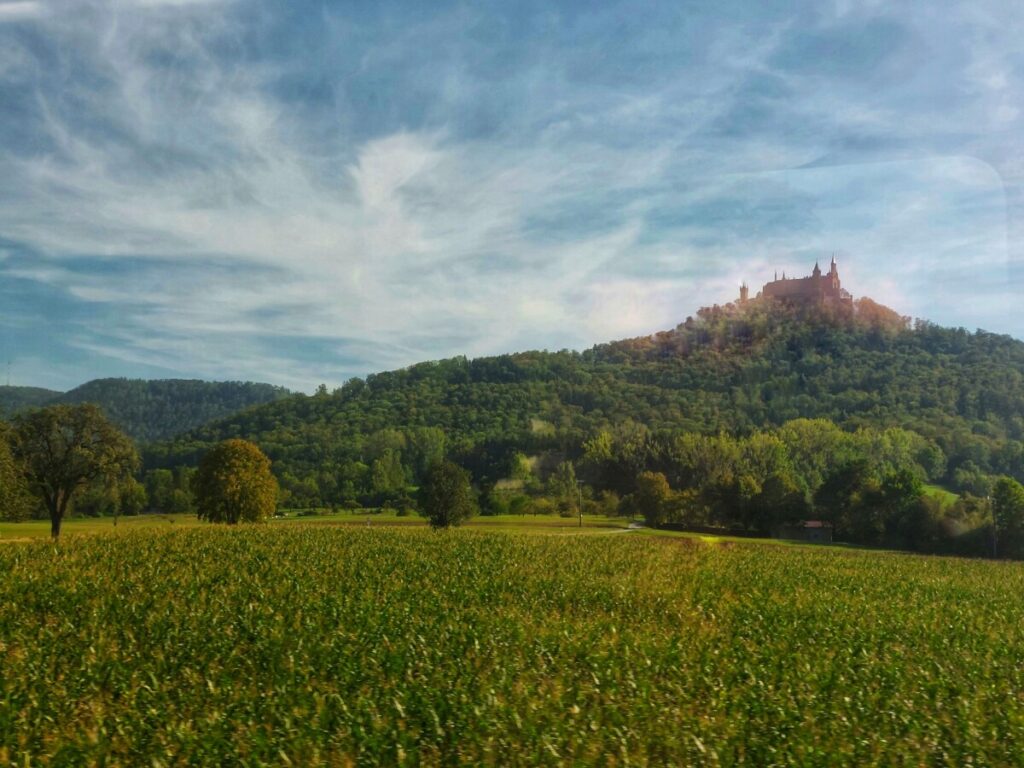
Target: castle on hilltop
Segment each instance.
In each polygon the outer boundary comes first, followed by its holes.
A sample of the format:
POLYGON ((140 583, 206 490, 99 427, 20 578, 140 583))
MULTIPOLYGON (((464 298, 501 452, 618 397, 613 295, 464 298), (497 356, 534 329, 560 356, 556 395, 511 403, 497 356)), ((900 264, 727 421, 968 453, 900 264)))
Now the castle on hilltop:
MULTIPOLYGON (((841 287, 836 261, 833 255, 828 274, 822 274, 817 261, 809 277, 787 279, 785 273, 779 278, 777 272, 774 280, 765 284, 763 288, 757 295, 757 299, 766 298, 798 305, 831 304, 853 307, 853 296, 841 287)), ((740 289, 739 303, 744 304, 749 301, 749 288, 744 282, 740 289)))

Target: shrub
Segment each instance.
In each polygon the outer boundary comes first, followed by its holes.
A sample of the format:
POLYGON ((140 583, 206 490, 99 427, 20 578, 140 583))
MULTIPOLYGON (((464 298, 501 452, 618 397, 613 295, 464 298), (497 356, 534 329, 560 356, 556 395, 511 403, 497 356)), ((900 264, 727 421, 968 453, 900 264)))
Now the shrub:
POLYGON ((509 502, 509 513, 518 515, 523 514, 527 514, 530 510, 530 497, 523 495, 514 495, 509 502))
POLYGON ((543 497, 532 499, 529 509, 532 515, 548 515, 553 514, 556 510, 555 505, 550 499, 543 497))

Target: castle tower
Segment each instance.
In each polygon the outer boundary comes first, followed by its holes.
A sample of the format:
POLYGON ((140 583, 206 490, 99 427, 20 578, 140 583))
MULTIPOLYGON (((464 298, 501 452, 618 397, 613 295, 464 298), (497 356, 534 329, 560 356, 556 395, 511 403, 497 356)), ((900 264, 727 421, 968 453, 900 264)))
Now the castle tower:
POLYGON ((814 267, 812 271, 812 276, 815 278, 819 278, 821 275, 821 271, 818 263, 816 260, 814 267))
POLYGON ((741 284, 740 291, 740 302, 744 303, 748 301, 749 289, 745 281, 741 284))

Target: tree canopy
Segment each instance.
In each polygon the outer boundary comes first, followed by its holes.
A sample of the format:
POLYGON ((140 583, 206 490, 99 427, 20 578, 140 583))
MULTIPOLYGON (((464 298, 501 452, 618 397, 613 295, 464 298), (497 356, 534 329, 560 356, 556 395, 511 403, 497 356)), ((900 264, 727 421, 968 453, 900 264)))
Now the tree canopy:
POLYGON ((995 483, 991 500, 993 519, 997 541, 997 554, 1012 557, 1021 557, 1024 553, 1024 486, 1012 478, 1002 477, 995 483))
POLYGON ((15 521, 23 520, 29 516, 32 504, 32 500, 22 468, 11 451, 10 442, 13 436, 4 424, 0 421, 0 520, 15 521))
POLYGON ((440 461, 433 464, 427 471, 420 489, 420 503, 421 509, 433 528, 446 528, 459 525, 473 515, 477 508, 472 493, 469 474, 459 466, 449 461, 440 461))
POLYGON ((271 473, 270 461, 255 444, 241 439, 231 439, 223 442, 208 451, 200 463, 194 480, 195 496, 199 517, 208 521, 232 524, 262 520, 272 515, 277 501, 278 484, 271 473))

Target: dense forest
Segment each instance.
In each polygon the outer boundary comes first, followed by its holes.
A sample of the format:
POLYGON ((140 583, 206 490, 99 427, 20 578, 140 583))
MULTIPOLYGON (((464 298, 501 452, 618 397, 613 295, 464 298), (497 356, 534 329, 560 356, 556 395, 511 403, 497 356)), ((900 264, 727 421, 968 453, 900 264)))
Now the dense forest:
POLYGON ((30 408, 56 404, 95 403, 102 408, 113 422, 139 443, 168 439, 206 423, 253 406, 280 400, 291 394, 288 390, 267 384, 244 382, 208 382, 196 380, 139 380, 112 378, 93 380, 65 393, 26 387, 0 387, 0 415, 6 418, 30 408))
POLYGON ((605 432, 651 443, 683 434, 747 436, 798 419, 824 419, 851 433, 860 428, 903 428, 933 445, 937 455, 928 477, 953 489, 985 496, 995 475, 1024 476, 1024 344, 1007 336, 915 323, 863 298, 852 315, 820 309, 808 312, 770 303, 706 308, 670 332, 597 346, 585 352, 530 352, 469 360, 460 357, 351 380, 338 390, 289 398, 223 419, 144 450, 147 468, 189 466, 214 442, 238 435, 254 440, 268 453, 283 484, 305 500, 334 503, 372 493, 388 483, 374 483, 374 474, 414 479, 425 457, 442 450, 471 470, 477 482, 487 485, 511 477, 523 455, 543 474, 561 458, 580 459, 586 443, 605 432))

